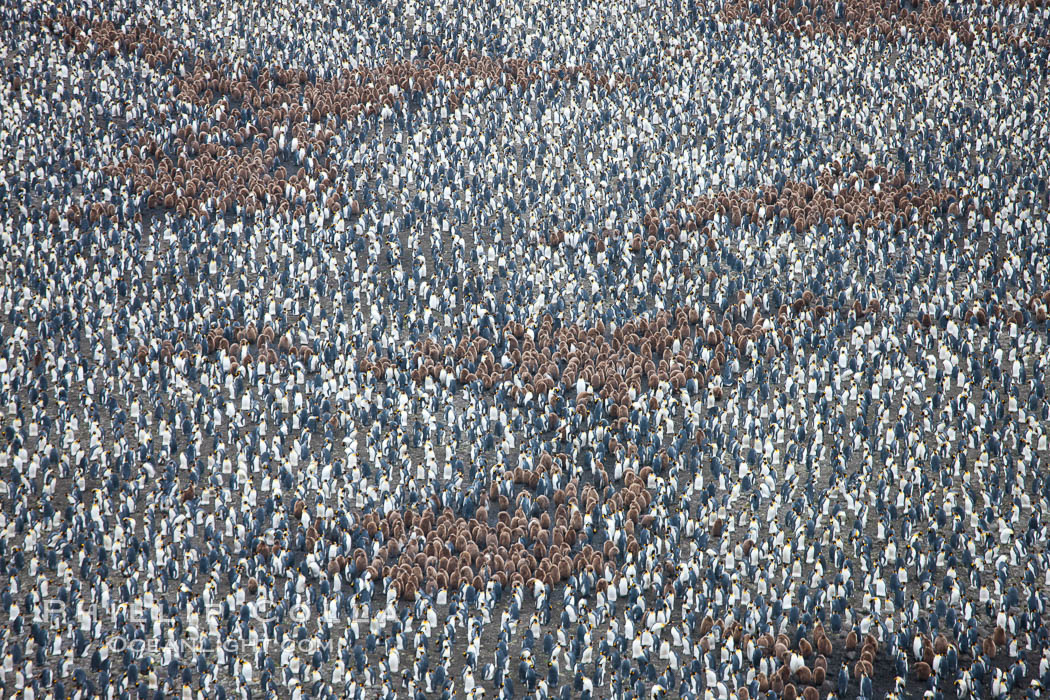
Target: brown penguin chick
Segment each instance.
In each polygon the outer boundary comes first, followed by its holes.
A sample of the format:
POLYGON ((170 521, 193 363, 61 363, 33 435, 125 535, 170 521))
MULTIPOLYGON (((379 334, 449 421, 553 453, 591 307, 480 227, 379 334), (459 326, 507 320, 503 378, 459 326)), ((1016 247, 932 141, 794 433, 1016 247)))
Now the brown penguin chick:
POLYGON ((864 647, 870 647, 872 652, 873 656, 877 656, 879 643, 877 639, 870 633, 865 635, 864 640, 864 647))
POLYGON ((858 645, 858 637, 855 630, 851 630, 848 634, 845 641, 845 651, 848 653, 853 652, 857 649, 858 645))
POLYGON ((770 689, 780 697, 784 692, 784 682, 778 674, 774 673, 770 680, 770 689))
POLYGON ((247 584, 247 589, 249 593, 253 595, 257 593, 258 589, 258 583, 255 577, 251 577, 247 584))
POLYGON ((933 643, 935 654, 942 655, 948 652, 949 646, 948 640, 943 634, 939 634, 933 643))
POLYGON ((982 643, 982 653, 989 658, 994 658, 997 656, 998 652, 997 646, 991 637, 986 637, 982 643))
POLYGON ((716 539, 721 537, 724 526, 723 520, 720 518, 716 519, 711 528, 711 536, 716 539))
POLYGON ((796 673, 796 678, 801 685, 808 685, 812 684, 813 676, 811 669, 806 666, 801 666, 796 673))
POLYGON ((831 640, 826 636, 821 636, 817 643, 817 647, 820 654, 826 657, 831 655, 833 650, 831 640))
POLYGON ((996 626, 993 632, 992 640, 998 648, 1006 645, 1007 639, 1005 629, 1001 626, 996 626))
POLYGON ((810 686, 805 688, 803 692, 803 696, 804 700, 819 700, 819 692, 816 687, 810 686))
POLYGON ((806 659, 812 656, 813 652, 813 648, 807 639, 803 637, 799 643, 799 652, 802 657, 806 659))
POLYGON ((924 661, 918 661, 913 668, 915 678, 920 682, 925 682, 931 677, 932 671, 930 665, 924 661))
POLYGON ((823 667, 816 667, 813 671, 813 678, 812 682, 813 686, 818 687, 822 687, 826 679, 826 669, 823 667))
POLYGON ((797 700, 797 690, 795 685, 791 683, 787 683, 784 688, 783 695, 784 700, 797 700))
POLYGON ((181 501, 185 502, 193 500, 195 493, 194 487, 191 483, 181 494, 181 501))

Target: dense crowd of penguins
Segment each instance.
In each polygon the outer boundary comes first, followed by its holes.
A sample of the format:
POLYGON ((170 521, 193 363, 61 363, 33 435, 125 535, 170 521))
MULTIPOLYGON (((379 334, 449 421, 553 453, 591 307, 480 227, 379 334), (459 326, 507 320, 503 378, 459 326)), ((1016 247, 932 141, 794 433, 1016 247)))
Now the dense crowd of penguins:
POLYGON ((28 0, 0 6, 0 421, 0 696, 7 698, 707 698, 1036 698, 1050 685, 1050 550, 1048 223, 1050 8, 1045 0, 605 0, 601 2, 28 0))

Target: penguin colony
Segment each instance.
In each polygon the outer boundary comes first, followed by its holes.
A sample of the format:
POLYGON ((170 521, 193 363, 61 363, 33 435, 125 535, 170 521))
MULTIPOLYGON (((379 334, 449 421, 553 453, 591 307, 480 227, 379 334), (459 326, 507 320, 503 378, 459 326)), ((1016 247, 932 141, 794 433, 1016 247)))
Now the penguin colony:
POLYGON ((1048 503, 1048 225, 1050 6, 1044 1, 653 0, 589 2, 208 2, 27 0, 0 6, 0 431, 0 696, 14 698, 740 698, 1036 698, 1050 682, 1048 503))

